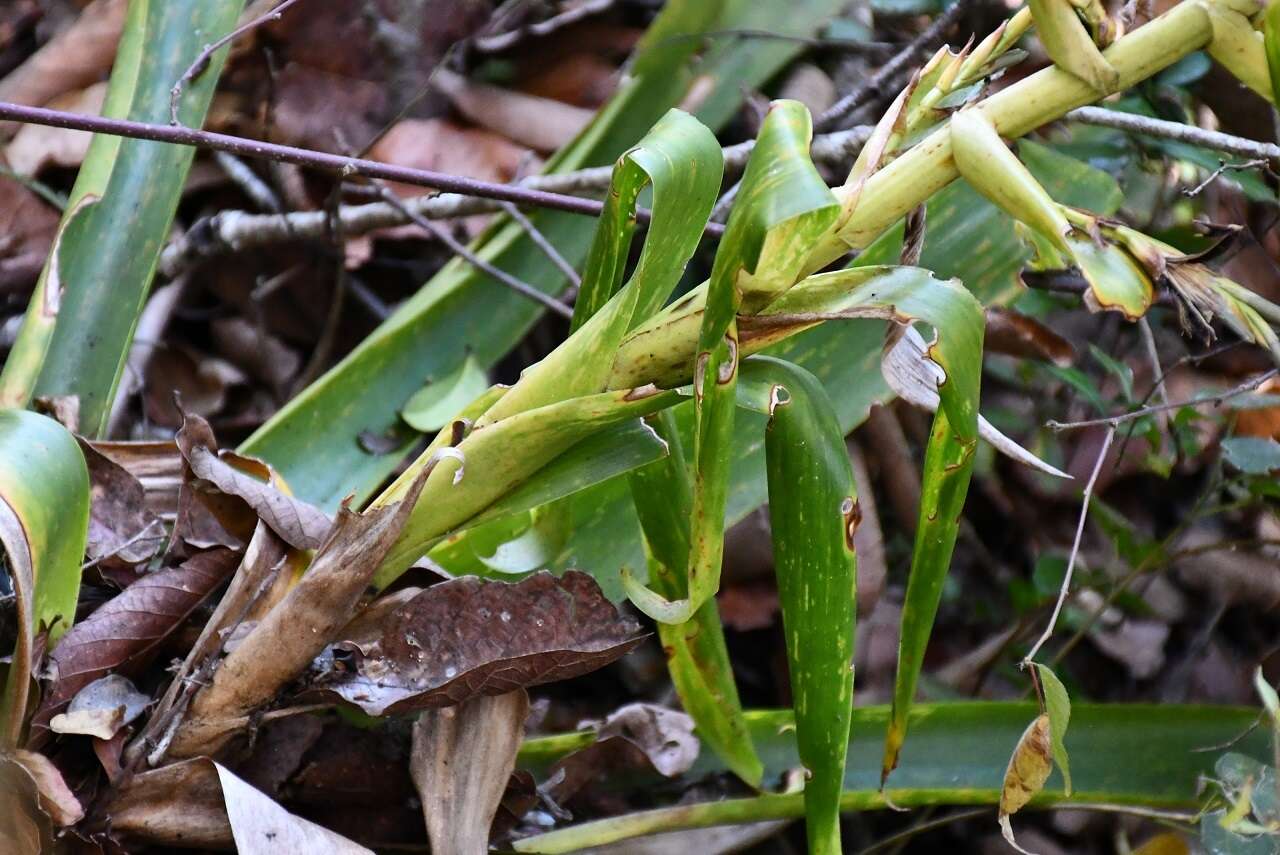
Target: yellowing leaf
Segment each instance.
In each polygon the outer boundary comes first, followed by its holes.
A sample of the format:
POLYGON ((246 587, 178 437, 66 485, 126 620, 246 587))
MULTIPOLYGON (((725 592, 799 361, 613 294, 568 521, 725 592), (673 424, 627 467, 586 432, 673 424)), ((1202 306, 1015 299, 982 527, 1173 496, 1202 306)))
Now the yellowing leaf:
POLYGON ((1051 728, 1049 715, 1041 713, 1028 727, 1017 744, 1006 771, 1000 798, 998 820, 1004 838, 1019 852, 1027 852, 1015 842, 1009 818, 1041 791, 1052 770, 1051 728))
POLYGON ((1072 789, 1068 758, 1064 741, 1071 714, 1071 705, 1069 696, 1063 684, 1050 668, 1038 663, 1033 663, 1037 671, 1045 701, 1045 708, 1050 721, 1051 743, 1053 761, 1057 763, 1063 774, 1066 795, 1071 795, 1072 789))

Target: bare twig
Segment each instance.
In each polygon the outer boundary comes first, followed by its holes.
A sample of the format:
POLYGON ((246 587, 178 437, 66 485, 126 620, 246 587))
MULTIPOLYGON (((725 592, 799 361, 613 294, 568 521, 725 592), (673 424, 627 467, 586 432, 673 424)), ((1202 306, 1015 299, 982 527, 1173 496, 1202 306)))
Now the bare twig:
POLYGON ((524 230, 531 240, 566 278, 574 290, 581 286, 581 278, 574 268, 554 246, 529 218, 524 215, 516 206, 508 202, 502 202, 502 207, 505 213, 524 230))
POLYGON ((477 268, 521 295, 537 302, 568 319, 572 319, 573 311, 558 300, 529 284, 498 268, 476 255, 454 237, 448 229, 411 211, 388 187, 380 186, 381 193, 384 201, 400 210, 411 221, 445 244, 450 250, 477 268))
POLYGON ((214 152, 214 158, 221 169, 245 194, 255 204, 262 210, 278 214, 283 212, 284 208, 273 189, 239 158, 227 152, 214 152))
POLYGON ((1065 118, 1087 124, 1101 126, 1183 142, 1244 157, 1267 160, 1280 157, 1280 145, 1255 141, 1182 123, 1173 122, 1097 107, 1082 107, 1068 112, 1065 118))
POLYGON ((478 51, 485 53, 499 52, 510 47, 525 37, 541 37, 590 16, 604 12, 614 4, 615 0, 583 0, 583 1, 548 19, 489 36, 484 36, 474 39, 473 44, 478 51))
POLYGON ((280 19, 284 11, 299 0, 284 0, 267 13, 244 24, 211 44, 207 45, 173 86, 170 93, 170 120, 172 125, 180 125, 178 114, 181 96, 185 86, 203 73, 214 53, 222 47, 244 34, 267 23, 280 19))
POLYGON ((917 62, 923 53, 944 37, 951 27, 965 11, 968 5, 967 0, 957 0, 924 31, 884 64, 873 76, 860 86, 840 99, 815 120, 814 127, 820 130, 829 130, 852 112, 883 92, 902 72, 917 62))
POLYGON ((1094 426, 1108 426, 1114 428, 1123 423, 1168 410, 1207 405, 1218 406, 1228 400, 1253 391, 1270 379, 1280 374, 1280 369, 1272 368, 1224 392, 1190 400, 1166 403, 1145 407, 1115 416, 1072 422, 1046 421, 1045 426, 1054 431, 1070 430, 1094 426))
MULTIPOLYGON (((224 211, 196 224, 187 234, 171 243, 162 253, 159 269, 165 275, 172 276, 200 260, 263 245, 322 237, 326 226, 324 212, 303 211, 277 215, 256 214, 242 211, 224 211)), ((442 219, 503 210, 500 203, 487 198, 449 193, 401 200, 404 207, 425 219, 442 219)), ((573 172, 528 177, 515 186, 564 194, 601 193, 609 186, 613 167, 594 167, 573 172)), ((339 211, 344 231, 349 236, 361 235, 382 228, 400 225, 410 221, 402 209, 384 202, 374 202, 369 204, 344 206, 339 211)), ((816 162, 843 163, 855 157, 870 131, 862 127, 813 138, 810 154, 816 162)), ((741 171, 754 145, 754 141, 724 148, 726 171, 741 171)))
POLYGON ((1093 470, 1083 493, 1082 504, 1074 539, 1066 570, 1057 601, 1045 630, 1023 660, 1024 667, 1033 662, 1035 656, 1043 645, 1051 638, 1063 606, 1069 592, 1074 569, 1078 556, 1092 494, 1099 475, 1116 433, 1117 427, 1113 424, 1106 433, 1093 470))
POLYGON ((1198 195, 1215 180, 1226 172, 1231 171, 1240 171, 1258 168, 1269 170, 1267 160, 1257 158, 1237 163, 1229 163, 1225 161, 1220 161, 1220 165, 1214 170, 1202 181, 1193 188, 1181 191, 1185 197, 1194 197, 1198 195))

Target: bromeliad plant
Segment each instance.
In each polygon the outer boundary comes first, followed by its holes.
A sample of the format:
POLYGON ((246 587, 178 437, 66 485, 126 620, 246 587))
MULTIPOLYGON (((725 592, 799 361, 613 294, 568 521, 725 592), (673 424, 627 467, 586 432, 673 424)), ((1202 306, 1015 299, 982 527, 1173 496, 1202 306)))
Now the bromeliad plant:
MULTIPOLYGON (((414 624, 413 610, 393 593, 372 601, 420 558, 480 537, 508 539, 535 529, 572 537, 568 497, 606 481, 625 481, 643 532, 645 566, 621 567, 621 589, 655 623, 680 700, 720 763, 753 788, 767 787, 777 767, 760 749, 793 723, 804 793, 769 796, 721 819, 792 815, 802 799, 811 852, 839 853, 841 809, 979 798, 1009 814, 1044 786, 1050 753, 1065 767, 1066 693, 1050 670, 1036 667, 1043 717, 1021 707, 991 711, 1026 724, 1003 787, 932 789, 912 782, 885 791, 907 738, 916 686, 956 537, 983 423, 978 413, 984 307, 963 285, 911 264, 826 269, 852 250, 860 250, 959 176, 1016 219, 1042 268, 1077 267, 1089 282, 1089 305, 1140 319, 1166 284, 1202 331, 1219 316, 1239 335, 1280 355, 1274 330, 1280 311, 1191 258, 1105 217, 1057 204, 1004 142, 1130 85, 1202 47, 1262 95, 1272 98, 1258 8, 1249 0, 1189 0, 1130 35, 1120 35, 1099 5, 1036 0, 972 49, 939 51, 916 75, 882 118, 843 185, 829 189, 810 160, 811 118, 798 102, 776 101, 764 120, 706 282, 671 300, 710 218, 724 176, 721 148, 705 124, 673 108, 620 157, 589 249, 568 339, 511 385, 487 388, 449 414, 443 431, 359 514, 342 507, 332 528, 313 503, 331 508, 337 495, 369 496, 404 456, 360 453, 347 427, 395 416, 408 398, 379 399, 398 367, 426 344, 414 336, 438 323, 432 289, 458 292, 461 273, 452 269, 250 439, 243 450, 266 458, 300 494, 299 500, 243 481, 253 464, 214 455, 197 424, 184 429, 176 444, 191 475, 247 500, 263 522, 186 666, 125 756, 138 782, 176 763, 217 755, 260 712, 292 692, 316 658, 357 637, 392 644, 385 627, 357 626, 364 614, 414 624), (923 470, 922 498, 906 598, 892 711, 871 715, 852 708, 858 499, 831 390, 806 368, 776 356, 777 346, 813 328, 857 318, 888 321, 888 351, 918 379, 902 393, 936 408, 923 470), (763 415, 768 497, 795 717, 778 722, 742 710, 717 609, 735 426, 763 415), (986 98, 986 81, 1016 59, 1015 44, 1033 25, 1056 65, 986 98), (849 786, 851 727, 884 726, 879 789, 849 786), (623 284, 642 193, 651 216, 639 260, 623 284), (249 629, 224 656, 219 635, 247 616, 249 629), (924 352, 899 350, 921 338, 903 327, 926 323, 933 335, 924 352), (284 524, 279 508, 318 526, 284 524)), ((0 479, 8 514, 23 524, 3 527, 24 628, 2 708, 7 747, 21 744, 34 636, 43 624, 52 644, 73 618, 67 591, 84 538, 88 486, 75 443, 51 421, 12 410, 0 439, 0 462, 23 457, 34 444, 52 455, 42 511, 32 510, 20 473, 0 479)), ((105 275, 79 247, 115 191, 108 169, 72 208, 2 384, 10 402, 23 403, 34 393, 78 396, 93 434, 104 427, 118 379, 76 369, 86 357, 65 307, 105 297, 105 275)), ((411 712, 516 688, 491 675, 470 684, 374 674, 358 665, 356 677, 323 677, 306 686, 307 696, 377 715, 411 712)), ((631 86, 579 144, 588 145, 661 72, 653 56, 684 62, 656 36, 631 86)), ((715 4, 670 3, 655 32, 712 28, 715 4)), ((433 358, 453 403, 462 377, 478 376, 476 357, 460 349, 433 358)), ((557 832, 519 844, 530 851, 557 851, 598 841, 557 832)), ((634 640, 612 637, 581 655, 584 668, 622 654, 634 640)), ((1090 797, 1160 801, 1142 788, 1108 794, 1076 769, 1090 797)), ((482 242, 482 251, 505 252, 519 236, 499 225, 482 242)), ((144 289, 158 243, 133 260, 144 289)), ((584 594, 534 581, 549 600, 584 594)), ((167 230, 160 202, 140 228, 167 230)), ((523 684, 576 672, 568 666, 516 681, 523 684)), ((463 585, 449 589, 469 603, 485 596, 463 585)), ((129 335, 115 335, 111 357, 123 358, 129 335)))

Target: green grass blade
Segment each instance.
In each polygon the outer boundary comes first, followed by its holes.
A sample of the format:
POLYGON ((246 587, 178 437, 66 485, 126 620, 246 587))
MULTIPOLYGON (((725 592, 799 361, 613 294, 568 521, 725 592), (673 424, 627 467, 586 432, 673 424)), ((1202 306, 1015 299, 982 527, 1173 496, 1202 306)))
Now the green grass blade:
MULTIPOLYGON (((1194 810, 1201 804, 1201 776, 1211 776, 1219 752, 1205 749, 1231 743, 1232 749, 1267 763, 1270 750, 1269 733, 1255 726, 1258 710, 1244 707, 1128 704, 1079 704, 1073 708, 1073 734, 1075 791, 1067 798, 1056 775, 1031 804, 1037 806, 1084 804, 1194 810)), ((876 764, 890 710, 888 706, 854 709, 841 809, 847 811, 938 805, 991 805, 993 820, 1010 749, 1038 710, 1033 703, 967 702, 917 705, 911 712, 913 738, 903 754, 894 789, 879 791, 876 764)), ((556 853, 662 831, 801 816, 805 810, 800 792, 677 806, 586 823, 518 841, 517 851, 556 853)), ((746 712, 746 717, 766 765, 766 779, 772 786, 800 762, 790 732, 795 720, 790 710, 746 712)), ((592 742, 592 733, 580 732, 526 741, 521 750, 520 765, 537 767, 592 742)), ((694 778, 720 769, 718 758, 704 753, 688 774, 694 778)))
POLYGON ((744 365, 744 369, 760 370, 771 382, 771 413, 766 439, 771 523, 775 563, 791 679, 799 755, 807 771, 804 789, 805 811, 810 853, 829 855, 840 852, 839 801, 843 781, 853 698, 853 642, 856 613, 856 562, 852 539, 860 514, 844 436, 824 389, 812 374, 791 364, 758 356, 744 365))
MULTIPOLYGON (((753 787, 760 784, 763 770, 745 723, 715 598, 710 598, 685 622, 676 624, 658 623, 657 627, 673 683, 684 708, 697 725, 701 737, 733 772, 753 787)), ((652 417, 656 432, 671 446, 667 458, 633 473, 629 479, 633 501, 643 529, 648 555, 649 582, 661 597, 673 601, 686 598, 692 489, 679 431, 668 409, 652 417)))
MULTIPOLYGON (((100 202, 72 207, 46 277, 46 287, 36 294, 14 350, 20 355, 4 379, 4 398, 15 403, 28 396, 32 371, 40 364, 32 394, 78 396, 82 431, 94 437, 104 431, 114 395, 163 242, 167 236, 195 149, 142 140, 115 140, 90 151, 87 176, 72 194, 83 202, 100 193, 100 202), (49 315, 57 314, 50 330, 49 315)), ((244 0, 152 0, 132 3, 128 23, 107 106, 122 110, 127 98, 129 119, 163 124, 169 122, 169 91, 204 46, 233 27, 244 0)), ((217 51, 205 72, 185 89, 180 116, 186 125, 201 126, 228 50, 217 51)))
POLYGON ((1263 18, 1263 28, 1265 52, 1272 92, 1273 103, 1280 103, 1280 4, 1273 0, 1268 5, 1263 18))
MULTIPOLYGON (((393 472, 413 446, 413 437, 391 453, 375 454, 362 449, 356 438, 366 430, 382 435, 400 426, 399 410, 427 376, 443 376, 457 366, 461 354, 471 352, 483 367, 491 366, 515 345, 539 317, 542 310, 458 259, 434 277, 355 350, 273 417, 246 442, 241 450, 265 458, 282 473, 296 494, 331 510, 349 493, 362 502, 393 472)), ((547 171, 560 172, 609 163, 639 139, 689 88, 701 39, 691 37, 717 26, 736 26, 734 16, 720 17, 724 4, 718 0, 679 0, 666 4, 639 47, 629 81, 600 112, 582 136, 548 163, 547 171)), ((501 218, 472 248, 478 255, 548 293, 558 293, 568 283, 519 225, 501 218)), ((592 239, 591 223, 576 215, 543 210, 529 215, 540 231, 575 265, 585 258, 592 239)), ((742 79, 726 79, 717 83, 740 99, 742 79)), ((749 59, 757 49, 752 44, 741 51, 749 59)), ((808 26, 814 29, 825 19, 815 16, 808 26)))
POLYGON ((807 252, 835 220, 839 205, 807 156, 812 130, 808 111, 796 101, 776 101, 766 117, 745 170, 738 195, 716 255, 708 285, 693 364, 694 400, 693 491, 687 597, 676 602, 664 599, 628 575, 623 577, 633 604, 659 622, 683 623, 718 590, 732 442, 739 342, 735 317, 743 300, 763 298, 778 283, 796 275, 807 252))
MULTIPOLYGON (((64 236, 68 234, 72 222, 82 215, 87 204, 97 201, 104 194, 123 137, 100 134, 92 136, 89 148, 78 172, 49 255, 32 294, 19 336, 5 361, 0 377, 0 407, 26 407, 39 376, 58 315, 60 294, 48 290, 48 281, 58 282, 57 269, 64 236)), ((135 92, 144 39, 147 2, 129 4, 101 115, 110 118, 126 118, 135 92)))
POLYGON ((881 774, 882 783, 897 766, 908 728, 908 716, 959 528, 960 517, 973 467, 976 438, 966 438, 952 424, 946 409, 940 407, 935 416, 923 468, 921 503, 907 589, 903 606, 899 647, 893 699, 893 714, 886 732, 881 774))
POLYGON ((0 410, 0 537, 6 553, 6 569, 13 586, 16 604, 17 638, 0 708, 0 747, 15 747, 20 741, 31 674, 33 644, 38 633, 48 630, 51 645, 70 628, 75 616, 88 523, 90 494, 87 467, 75 438, 58 423, 46 417, 17 409, 0 410))

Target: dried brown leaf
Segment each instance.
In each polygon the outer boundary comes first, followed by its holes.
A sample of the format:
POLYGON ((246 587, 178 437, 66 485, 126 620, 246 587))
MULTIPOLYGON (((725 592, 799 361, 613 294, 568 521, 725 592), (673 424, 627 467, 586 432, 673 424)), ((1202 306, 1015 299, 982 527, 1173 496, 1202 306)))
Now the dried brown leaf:
POLYGON ((92 682, 79 691, 71 701, 66 712, 53 716, 48 726, 56 733, 88 735, 103 740, 111 740, 120 728, 138 718, 151 702, 150 696, 140 693, 128 678, 118 674, 110 674, 92 682))
POLYGON ((67 785, 60 771, 46 756, 35 752, 17 749, 5 759, 22 767, 35 785, 39 808, 52 822, 55 827, 67 827, 83 819, 84 811, 79 801, 67 785))
MULTIPOLYGON (((28 124, 21 127, 5 149, 5 157, 16 174, 34 177, 48 166, 78 167, 86 156, 92 136, 89 132, 32 124, 28 124)), ((47 108, 94 116, 101 114, 108 84, 103 81, 83 89, 62 93, 47 103, 47 108)))
POLYGON ((455 707, 423 711, 414 726, 410 769, 420 797, 433 854, 442 855, 470 855, 487 851, 490 828, 513 770, 529 706, 527 693, 522 689, 500 695, 474 697, 455 707))
POLYGON ((1063 367, 1071 365, 1075 358, 1075 349, 1071 343, 1045 325, 1035 319, 1011 309, 995 306, 986 308, 986 331, 983 345, 987 352, 1048 361, 1063 367))
POLYGON ((177 443, 193 474, 198 478, 207 481, 223 492, 243 499, 273 531, 289 544, 300 549, 317 549, 330 531, 332 522, 324 512, 283 492, 277 478, 269 467, 259 461, 228 452, 218 453, 212 431, 207 422, 198 416, 188 415, 177 435, 177 443))
POLYGON ((431 468, 427 466, 401 502, 356 514, 343 507, 304 576, 222 662, 208 687, 195 694, 190 715, 176 734, 169 753, 181 757, 214 752, 242 723, 241 719, 274 697, 287 684, 302 674, 351 618, 361 595, 405 524, 431 468))
POLYGON ((1021 737, 1012 755, 1004 777, 999 806, 998 820, 1003 836, 1018 852, 1027 852, 1015 842, 1009 818, 1041 791, 1053 768, 1050 723, 1049 715, 1042 713, 1030 724, 1021 737))
POLYGON ((336 649, 350 651, 351 669, 331 676, 320 689, 375 716, 456 704, 478 695, 491 695, 580 675, 600 668, 632 650, 644 638, 636 621, 619 614, 590 575, 572 570, 559 578, 543 571, 514 584, 466 576, 430 587, 390 615, 373 638, 345 639, 336 649))
POLYGON ((39 807, 39 791, 36 783, 29 772, 12 754, 0 753, 0 851, 22 853, 52 851, 52 824, 48 816, 39 807))
POLYGON ((81 438, 80 443, 88 468, 91 486, 91 504, 86 553, 90 559, 132 565, 147 561, 163 547, 167 534, 159 518, 147 507, 146 492, 141 483, 124 468, 96 449, 93 444, 81 438))
POLYGON ((178 627, 227 577, 235 566, 236 554, 228 549, 217 548, 196 555, 177 568, 145 576, 70 629, 48 657, 45 669, 47 687, 33 721, 33 738, 40 737, 54 715, 62 711, 84 687, 106 674, 135 664, 178 627))
POLYGON ((444 68, 439 68, 432 77, 432 85, 449 99, 457 110, 467 118, 516 142, 542 152, 555 151, 573 140, 592 118, 592 111, 560 102, 472 81, 444 68))
POLYGON ((94 450, 124 469, 142 485, 147 508, 162 519, 171 521, 176 516, 180 489, 185 463, 174 441, 113 442, 97 441, 89 443, 94 450))

